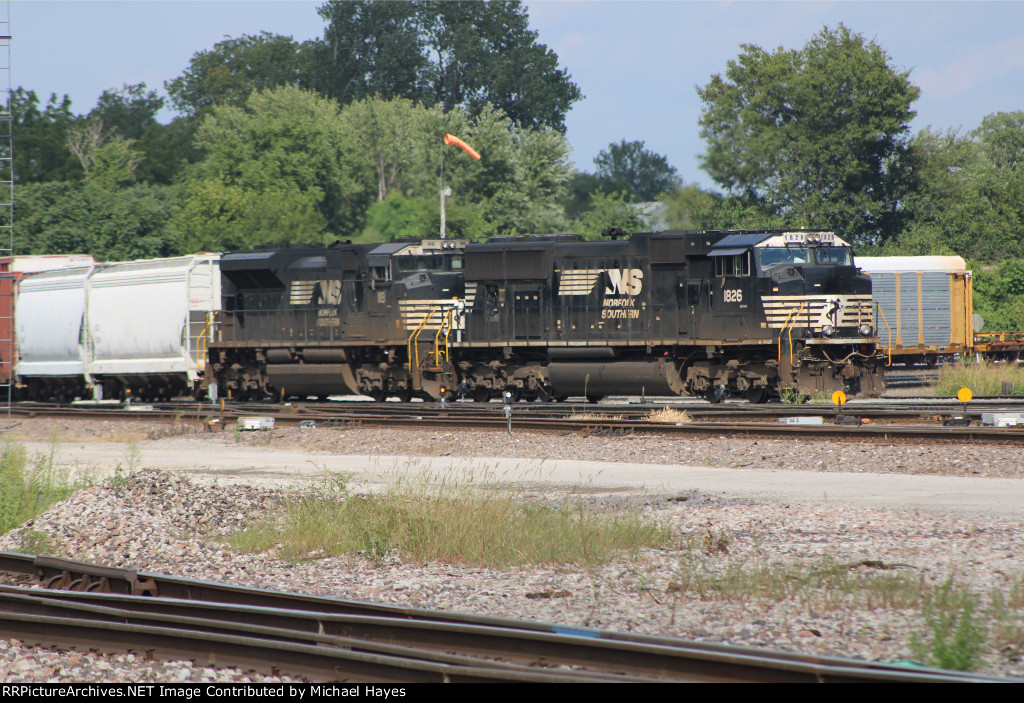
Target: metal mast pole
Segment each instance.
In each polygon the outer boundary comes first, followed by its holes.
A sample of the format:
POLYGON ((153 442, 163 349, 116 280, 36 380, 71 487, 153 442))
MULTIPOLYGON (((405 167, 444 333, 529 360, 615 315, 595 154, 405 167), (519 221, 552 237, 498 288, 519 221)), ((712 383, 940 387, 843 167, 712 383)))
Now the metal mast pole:
POLYGON ((440 235, 441 239, 446 239, 446 192, 449 196, 452 191, 445 189, 444 182, 444 142, 443 137, 440 146, 440 186, 439 190, 440 194, 440 235))
POLYGON ((0 259, 7 263, 0 264, 0 395, 0 403, 6 402, 6 420, 2 429, 6 433, 11 429, 12 400, 14 385, 14 292, 15 280, 13 256, 13 221, 14 175, 13 152, 13 98, 11 78, 11 51, 10 0, 4 0, 0 8, 0 259))

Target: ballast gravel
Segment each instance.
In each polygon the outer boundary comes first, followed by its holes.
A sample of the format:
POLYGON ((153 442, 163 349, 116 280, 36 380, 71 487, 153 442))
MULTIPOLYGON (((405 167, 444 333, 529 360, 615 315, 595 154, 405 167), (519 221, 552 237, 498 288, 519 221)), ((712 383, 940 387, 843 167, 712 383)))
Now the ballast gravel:
MULTIPOLYGON (((552 494, 528 498, 544 501, 575 500, 596 508, 626 507, 674 530, 679 549, 645 550, 599 566, 543 565, 498 570, 452 564, 411 563, 392 553, 376 561, 363 553, 295 562, 281 559, 275 553, 245 554, 231 551, 222 537, 248 522, 280 509, 289 489, 193 482, 179 475, 145 468, 143 463, 115 481, 88 487, 0 539, 0 551, 29 551, 38 545, 67 558, 164 574, 383 603, 527 619, 873 661, 922 660, 911 639, 929 642, 934 632, 920 606, 881 590, 854 597, 839 587, 837 576, 898 575, 922 593, 949 580, 981 598, 973 623, 985 632, 981 673, 1024 678, 1024 523, 958 515, 735 500, 709 494, 552 494), (806 579, 815 587, 786 590, 785 583, 806 579), (769 594, 767 584, 778 582, 777 592, 769 594), (743 575, 757 577, 739 587, 743 575)), ((813 470, 874 471, 1022 478, 1019 448, 986 446, 850 444, 707 438, 701 440, 543 435, 510 446, 504 433, 321 428, 316 430, 284 429, 236 438, 254 446, 301 447, 332 452, 583 459, 645 463, 686 463, 813 470)), ((248 672, 215 669, 200 662, 150 662, 128 653, 58 652, 0 638, 0 680, 7 682, 254 682, 287 680, 248 672)), ((162 426, 80 422, 58 427, 63 438, 134 441, 167 433, 162 426)), ((188 435, 213 451, 225 451, 237 441, 230 433, 188 435)), ((23 421, 14 431, 24 437, 45 436, 50 431, 23 421)))

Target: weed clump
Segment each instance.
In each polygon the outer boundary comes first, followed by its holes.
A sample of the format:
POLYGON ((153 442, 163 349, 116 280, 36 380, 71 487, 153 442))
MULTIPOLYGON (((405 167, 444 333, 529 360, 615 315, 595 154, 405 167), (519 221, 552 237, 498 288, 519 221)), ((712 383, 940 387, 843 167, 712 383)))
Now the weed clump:
POLYGON ((529 501, 516 491, 494 487, 485 482, 460 477, 433 484, 423 479, 400 479, 379 495, 355 495, 334 491, 313 491, 291 498, 283 514, 230 536, 230 545, 244 551, 261 551, 276 547, 283 558, 298 559, 361 553, 378 563, 395 554, 415 563, 440 562, 499 568, 540 563, 601 564, 623 551, 672 546, 670 530, 644 520, 637 511, 596 511, 580 502, 555 506, 529 501))
POLYGON ((968 363, 960 363, 942 366, 939 371, 939 378, 931 387, 938 396, 955 398, 959 389, 965 387, 970 388, 975 396, 995 396, 1004 394, 1004 387, 1008 387, 1011 395, 1024 395, 1024 368, 1012 363, 968 363))
POLYGON ((979 669, 987 637, 987 632, 979 612, 981 598, 965 589, 955 588, 951 579, 947 579, 935 592, 930 604, 924 609, 924 616, 932 635, 925 641, 917 633, 911 637, 911 645, 916 655, 933 666, 945 669, 969 671, 979 669))
POLYGON ((685 424, 692 422, 692 417, 684 410, 680 410, 676 408, 665 406, 648 414, 645 419, 654 422, 685 424))
POLYGON ((67 498, 77 490, 86 486, 87 482, 71 479, 68 471, 57 466, 55 460, 57 449, 56 437, 51 437, 49 452, 30 459, 23 445, 7 439, 0 442, 0 535, 7 532, 42 513, 51 505, 67 498))

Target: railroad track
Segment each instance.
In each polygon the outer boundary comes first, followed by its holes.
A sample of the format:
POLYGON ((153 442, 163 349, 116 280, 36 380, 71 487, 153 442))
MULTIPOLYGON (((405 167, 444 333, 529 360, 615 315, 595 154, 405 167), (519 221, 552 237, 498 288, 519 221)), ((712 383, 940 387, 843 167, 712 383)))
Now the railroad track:
POLYGON ((0 570, 30 577, 41 587, 0 586, 0 622, 6 635, 34 644, 121 652, 129 650, 164 659, 192 659, 203 665, 227 666, 310 679, 368 683, 403 682, 926 682, 1007 681, 1000 678, 898 665, 819 657, 516 620, 415 609, 225 585, 14 553, 0 553, 0 570))
MULTIPOLYGON (((963 404, 947 402, 905 404, 863 403, 840 410, 832 406, 752 406, 738 403, 718 406, 675 404, 669 406, 686 410, 691 421, 678 423, 651 421, 645 417, 659 404, 640 407, 589 404, 581 409, 524 404, 512 406, 511 429, 596 434, 652 434, 690 436, 722 435, 757 437, 823 438, 859 441, 1024 444, 1024 427, 986 427, 976 425, 982 413, 997 408, 1024 411, 1022 406, 999 401, 972 402, 965 414, 963 404), (973 423, 969 426, 944 426, 943 419, 964 415, 973 423), (781 424, 779 417, 800 418, 793 424, 781 424), (814 425, 809 418, 820 418, 820 423, 814 425)), ((243 417, 255 415, 272 417, 277 425, 366 426, 508 430, 510 426, 500 404, 448 404, 346 403, 344 408, 324 407, 320 404, 286 406, 254 404, 217 408, 193 404, 186 406, 153 406, 147 410, 118 407, 67 407, 18 404, 11 411, 18 416, 187 422, 216 422, 215 427, 227 427, 243 417)))

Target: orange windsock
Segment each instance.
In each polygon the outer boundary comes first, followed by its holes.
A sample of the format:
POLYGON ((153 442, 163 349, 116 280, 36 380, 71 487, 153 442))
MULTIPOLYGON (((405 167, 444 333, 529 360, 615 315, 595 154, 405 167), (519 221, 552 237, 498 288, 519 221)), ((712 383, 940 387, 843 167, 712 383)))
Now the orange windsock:
POLYGON ((454 145, 458 147, 471 157, 477 160, 481 159, 480 154, 473 149, 465 142, 459 138, 451 134, 445 133, 443 140, 446 145, 454 145))

